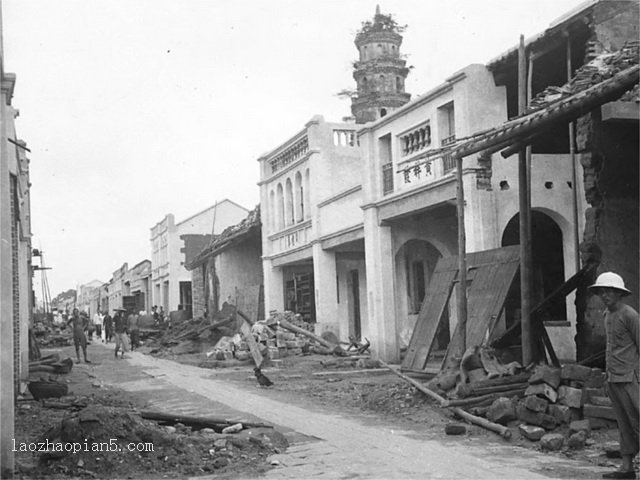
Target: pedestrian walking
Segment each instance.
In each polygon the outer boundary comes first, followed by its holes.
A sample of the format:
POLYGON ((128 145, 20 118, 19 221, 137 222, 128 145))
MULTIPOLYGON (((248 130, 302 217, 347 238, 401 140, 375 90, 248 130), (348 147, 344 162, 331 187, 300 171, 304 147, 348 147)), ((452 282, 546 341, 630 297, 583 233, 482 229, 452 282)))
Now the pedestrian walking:
POLYGON ((639 342, 639 313, 628 305, 622 302, 622 298, 632 293, 625 287, 622 277, 612 272, 605 272, 598 276, 596 283, 589 288, 600 297, 605 306, 604 323, 606 335, 606 352, 607 390, 615 412, 620 436, 620 451, 622 458, 622 464, 619 470, 604 474, 602 478, 613 479, 635 479, 636 475, 634 470, 633 457, 639 453, 639 426, 640 422, 639 407, 639 373, 640 365, 639 342))
POLYGON ((100 312, 100 310, 97 310, 93 317, 93 324, 95 328, 95 331, 97 338, 102 338, 102 316, 100 312))
POLYGON ((112 318, 107 311, 103 318, 103 325, 105 333, 105 342, 108 343, 111 341, 113 333, 113 320, 112 318))
POLYGON ((84 315, 80 315, 76 307, 73 311, 72 316, 67 320, 67 325, 72 324, 73 328, 73 338, 78 364, 80 361, 79 349, 82 348, 83 355, 85 363, 91 363, 87 358, 87 340, 85 332, 88 326, 88 318, 84 315))
POLYGON ((127 318, 127 325, 131 343, 131 349, 132 351, 139 346, 139 314, 133 311, 127 318))
POLYGON ((115 341, 115 350, 114 354, 117 359, 118 357, 118 352, 121 348, 122 351, 121 358, 124 358, 124 353, 129 351, 128 339, 126 332, 127 327, 126 320, 124 316, 127 310, 120 308, 116 308, 115 313, 113 318, 115 341))

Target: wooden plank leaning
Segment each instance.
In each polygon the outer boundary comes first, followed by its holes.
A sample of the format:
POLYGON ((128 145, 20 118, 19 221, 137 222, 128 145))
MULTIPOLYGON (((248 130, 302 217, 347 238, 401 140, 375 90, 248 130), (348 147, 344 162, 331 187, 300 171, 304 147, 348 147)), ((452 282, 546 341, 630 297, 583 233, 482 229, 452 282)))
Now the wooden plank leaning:
POLYGON ((438 402, 442 407, 449 408, 458 416, 473 424, 475 424, 499 434, 506 439, 510 439, 512 435, 511 431, 506 427, 489 421, 485 419, 471 414, 457 407, 453 407, 449 405, 449 401, 426 387, 400 372, 384 362, 380 361, 381 365, 404 380, 412 385, 420 391, 438 402))

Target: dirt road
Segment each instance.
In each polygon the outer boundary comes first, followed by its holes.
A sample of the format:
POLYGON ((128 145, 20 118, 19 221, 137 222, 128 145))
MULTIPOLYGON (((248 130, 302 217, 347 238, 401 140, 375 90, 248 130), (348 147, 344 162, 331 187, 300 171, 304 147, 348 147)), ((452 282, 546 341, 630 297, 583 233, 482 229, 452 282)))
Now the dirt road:
POLYGON ((117 360, 95 368, 94 373, 101 382, 130 391, 149 392, 152 408, 202 415, 210 412, 214 401, 217 417, 221 412, 228 417, 249 420, 259 419, 277 425, 288 432, 292 445, 285 453, 273 456, 270 460, 278 462, 279 466, 266 475, 272 478, 325 478, 348 479, 352 478, 417 479, 530 479, 555 477, 568 478, 600 478, 601 470, 593 466, 550 454, 545 454, 509 445, 498 439, 493 443, 478 445, 466 437, 452 441, 444 438, 440 441, 418 431, 401 431, 372 417, 338 415, 334 412, 299 407, 295 398, 289 403, 268 398, 259 387, 243 388, 216 377, 215 371, 194 367, 152 357, 135 352, 125 360, 117 360))

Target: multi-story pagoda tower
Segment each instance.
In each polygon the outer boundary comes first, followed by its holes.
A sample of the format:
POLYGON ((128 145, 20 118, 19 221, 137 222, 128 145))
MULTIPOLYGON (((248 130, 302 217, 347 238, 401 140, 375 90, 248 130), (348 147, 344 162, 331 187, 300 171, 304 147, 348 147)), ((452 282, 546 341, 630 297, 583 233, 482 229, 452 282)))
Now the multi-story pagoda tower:
POLYGON ((355 39, 355 44, 359 52, 359 60, 354 63, 354 78, 357 83, 357 96, 352 99, 352 113, 359 124, 376 120, 384 116, 390 111, 403 105, 410 100, 410 94, 405 92, 405 80, 410 70, 406 67, 406 61, 401 58, 400 49, 403 38, 400 34, 403 30, 390 15, 381 14, 378 5, 373 21, 364 22, 355 39))

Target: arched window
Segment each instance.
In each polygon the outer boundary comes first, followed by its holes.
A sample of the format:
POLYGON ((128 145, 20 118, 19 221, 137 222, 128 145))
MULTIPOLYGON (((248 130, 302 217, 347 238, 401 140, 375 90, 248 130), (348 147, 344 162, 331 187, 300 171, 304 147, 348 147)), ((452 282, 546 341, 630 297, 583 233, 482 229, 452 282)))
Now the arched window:
POLYGON ((275 193, 272 189, 269 196, 269 227, 272 232, 276 230, 276 214, 275 193))
POLYGON ((285 225, 290 225, 294 224, 294 217, 295 213, 294 210, 293 191, 291 179, 287 178, 286 182, 285 191, 285 225))
POLYGON ((310 176, 309 169, 306 169, 305 173, 304 184, 304 206, 305 204, 304 218, 310 218, 311 209, 310 196, 310 187, 309 189, 310 181, 310 176))
POLYGON ((383 117, 387 115, 387 110, 385 108, 381 108, 383 109, 380 109, 380 117, 383 117))
POLYGON ((402 80, 400 76, 396 77, 396 92, 402 92, 403 87, 402 84, 402 80))
POLYGON ((363 48, 362 57, 363 60, 367 60, 367 48, 366 44, 363 48))
POLYGON ((367 77, 363 77, 361 86, 363 93, 368 93, 368 84, 367 77))
POLYGON ((302 176, 300 172, 297 172, 295 176, 295 196, 294 194, 296 204, 295 219, 296 222, 302 222, 304 218, 304 190, 302 184, 302 176))
POLYGON ((284 228, 284 220, 285 216, 284 203, 284 197, 282 184, 279 183, 277 187, 277 227, 280 231, 280 229, 284 228))

